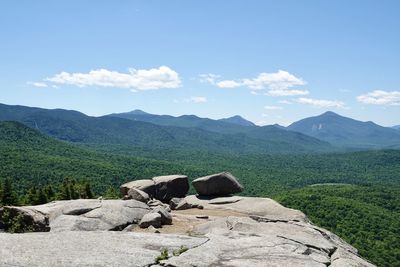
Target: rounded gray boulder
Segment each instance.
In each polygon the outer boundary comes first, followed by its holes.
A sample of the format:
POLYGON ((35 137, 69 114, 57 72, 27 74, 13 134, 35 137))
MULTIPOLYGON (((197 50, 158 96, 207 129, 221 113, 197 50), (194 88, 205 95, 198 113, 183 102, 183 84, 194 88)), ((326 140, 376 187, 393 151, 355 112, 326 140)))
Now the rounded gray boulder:
POLYGON ((243 191, 243 186, 239 182, 233 175, 228 172, 224 172, 215 174, 198 178, 192 181, 192 184, 199 195, 204 196, 227 196, 232 194, 239 193, 243 191))
POLYGON ((152 179, 142 179, 140 180, 135 180, 124 184, 120 186, 120 191, 123 196, 127 195, 129 190, 132 188, 135 188, 140 190, 146 193, 151 197, 154 197, 155 189, 155 185, 152 179))
POLYGON ((185 197, 189 190, 189 186, 188 177, 184 175, 170 175, 166 176, 160 176, 152 178, 155 185, 155 198, 167 204, 172 198, 180 198, 185 197))

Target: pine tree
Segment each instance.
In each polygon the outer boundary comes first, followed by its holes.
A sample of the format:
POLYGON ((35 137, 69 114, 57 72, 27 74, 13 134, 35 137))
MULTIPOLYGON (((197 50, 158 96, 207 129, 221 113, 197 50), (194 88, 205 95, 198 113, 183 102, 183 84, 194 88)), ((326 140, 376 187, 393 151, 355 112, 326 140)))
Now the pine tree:
POLYGON ((71 195, 69 179, 67 178, 65 178, 60 186, 58 196, 57 198, 63 200, 69 200, 71 199, 71 195))
POLYGON ((25 202, 26 202, 26 204, 32 205, 36 205, 37 201, 37 190, 36 186, 34 186, 30 188, 27 194, 25 202))
POLYGON ((51 201, 55 200, 55 193, 51 185, 49 184, 44 188, 44 192, 46 196, 47 200, 47 201, 51 201))
POLYGON ((2 205, 18 205, 18 199, 13 189, 12 180, 7 178, 3 180, 3 181, 1 193, 1 198, 0 203, 1 201, 2 205))
POLYGON ((0 208, 3 204, 2 203, 2 182, 0 182, 0 208))
POLYGON ((90 183, 87 180, 84 185, 84 198, 90 199, 94 198, 94 195, 91 189, 90 183))
POLYGON ((40 188, 37 192, 37 200, 36 204, 41 205, 39 204, 44 204, 48 202, 48 200, 43 188, 40 188))

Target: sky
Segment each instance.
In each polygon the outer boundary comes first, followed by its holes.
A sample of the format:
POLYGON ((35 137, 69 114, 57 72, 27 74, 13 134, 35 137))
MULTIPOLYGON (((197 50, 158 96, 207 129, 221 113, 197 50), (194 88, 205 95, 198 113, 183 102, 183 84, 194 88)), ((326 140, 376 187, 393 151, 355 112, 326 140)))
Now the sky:
POLYGON ((185 1, 172 0, 168 1, 80 0, 57 1, 3 0, 0 4, 0 103, 41 107, 72 109, 94 116, 140 109, 150 113, 176 115, 190 114, 216 119, 239 115, 260 125, 279 123, 285 125, 306 117, 318 115, 328 110, 363 121, 372 121, 385 126, 400 125, 400 1, 341 0, 331 1, 292 0, 260 1, 231 0, 185 1))

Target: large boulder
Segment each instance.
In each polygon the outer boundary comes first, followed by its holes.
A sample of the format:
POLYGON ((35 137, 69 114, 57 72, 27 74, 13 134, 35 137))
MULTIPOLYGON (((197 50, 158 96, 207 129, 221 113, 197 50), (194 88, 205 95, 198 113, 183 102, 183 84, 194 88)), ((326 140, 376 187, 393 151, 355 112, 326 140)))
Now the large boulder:
POLYGON ((129 190, 132 188, 135 188, 140 190, 146 193, 151 197, 154 197, 155 191, 155 184, 153 180, 147 179, 143 179, 141 180, 137 180, 126 183, 120 186, 120 191, 123 196, 127 195, 129 190))
POLYGON ((233 175, 228 172, 223 172, 221 173, 214 174, 207 176, 198 178, 193 180, 192 184, 199 195, 204 196, 226 196, 243 191, 243 187, 233 175))
POLYGON ((88 231, 111 230, 122 230, 130 224, 138 224, 144 215, 150 211, 150 208, 144 203, 134 200, 129 200, 125 201, 121 200, 103 200, 100 206, 82 214, 76 215, 71 215, 71 212, 67 213, 65 211, 68 206, 72 204, 66 203, 65 207, 63 208, 64 212, 57 217, 50 221, 51 231, 88 231))
POLYGON ((88 199, 80 199, 76 200, 55 201, 50 203, 35 206, 13 207, 11 211, 12 218, 18 218, 19 222, 23 218, 23 222, 35 231, 49 231, 53 232, 68 231, 90 231, 113 230, 121 230, 131 224, 138 224, 142 217, 147 213, 151 211, 150 207, 144 203, 134 200, 110 200, 88 199))
POLYGON ((163 202, 167 203, 173 198, 180 198, 185 197, 189 189, 188 177, 184 175, 170 175, 166 176, 160 176, 152 178, 154 182, 155 186, 155 198, 163 202))
POLYGON ((49 222, 49 218, 44 214, 38 211, 30 209, 25 207, 6 206, 0 209, 0 229, 11 232, 46 232, 50 231, 49 222))

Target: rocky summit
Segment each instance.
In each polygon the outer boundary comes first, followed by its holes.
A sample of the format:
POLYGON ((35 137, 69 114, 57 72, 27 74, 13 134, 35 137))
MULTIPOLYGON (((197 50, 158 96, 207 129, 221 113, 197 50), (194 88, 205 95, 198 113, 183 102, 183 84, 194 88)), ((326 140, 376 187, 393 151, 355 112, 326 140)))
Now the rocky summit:
MULTIPOLYGON (((0 266, 158 266, 180 267, 201 266, 328 266, 336 267, 351 266, 375 266, 358 256, 356 249, 331 232, 313 225, 301 211, 289 209, 270 199, 229 195, 221 197, 198 195, 171 198, 169 204, 165 203, 174 193, 165 198, 171 191, 164 191, 163 199, 150 199, 146 203, 135 199, 121 200, 108 200, 98 199, 57 201, 37 206, 15 207, 3 207, 0 211, 0 226, 5 231, 9 230, 13 223, 26 224, 29 233, 13 234, 5 232, 0 233, 0 266)), ((167 186, 171 184, 170 179, 181 179, 177 184, 182 184, 182 177, 165 177, 154 183, 160 182, 167 186)), ((130 187, 126 193, 132 188, 145 191, 144 187, 130 187)))

